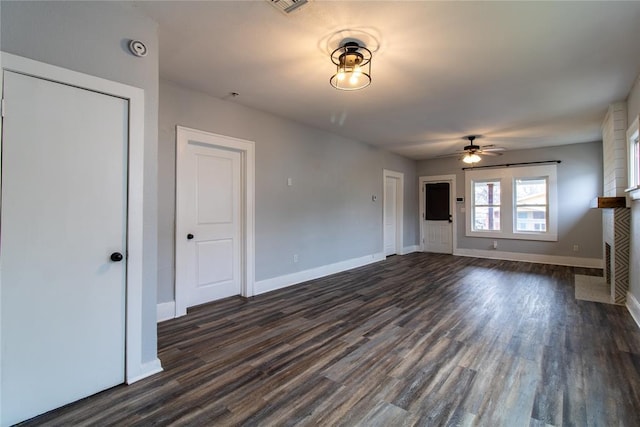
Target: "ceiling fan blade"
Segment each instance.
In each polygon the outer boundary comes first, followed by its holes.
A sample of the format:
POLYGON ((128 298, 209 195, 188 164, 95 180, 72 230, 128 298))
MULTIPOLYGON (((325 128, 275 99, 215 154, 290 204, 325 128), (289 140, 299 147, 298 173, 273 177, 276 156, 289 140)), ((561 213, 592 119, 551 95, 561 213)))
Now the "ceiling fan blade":
POLYGON ((488 145, 486 146, 482 146, 480 151, 485 152, 498 152, 505 151, 505 148, 492 145, 488 145))
POLYGON ((498 151, 486 151, 482 150, 477 152, 480 156, 499 156, 503 155, 503 153, 498 151))
POLYGON ((470 135, 462 138, 468 140, 468 145, 464 146, 464 150, 456 151, 452 153, 436 156, 436 158, 443 158, 456 157, 460 160, 464 159, 467 155, 476 154, 482 156, 484 155, 489 156, 498 156, 502 155, 502 151, 506 149, 502 147, 498 147, 493 144, 489 144, 481 146, 474 144, 475 139, 479 138, 482 136, 474 135, 470 135))

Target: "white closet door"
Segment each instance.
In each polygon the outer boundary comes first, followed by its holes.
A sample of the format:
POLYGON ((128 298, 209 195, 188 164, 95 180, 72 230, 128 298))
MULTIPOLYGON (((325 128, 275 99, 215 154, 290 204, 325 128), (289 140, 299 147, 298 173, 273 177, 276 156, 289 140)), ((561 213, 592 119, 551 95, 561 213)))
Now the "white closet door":
POLYGON ((396 254, 398 250, 397 245, 397 223, 398 219, 396 214, 397 210, 397 191, 398 179, 387 176, 385 179, 384 215, 384 251, 385 255, 391 255, 396 254))
POLYGON ((128 102, 123 99, 11 72, 4 72, 4 96, 6 103, 2 143, 2 197, 0 250, 1 256, 1 315, 2 425, 12 424, 124 382, 125 352, 125 290, 126 258, 118 261, 115 253, 126 255, 126 215, 128 102))

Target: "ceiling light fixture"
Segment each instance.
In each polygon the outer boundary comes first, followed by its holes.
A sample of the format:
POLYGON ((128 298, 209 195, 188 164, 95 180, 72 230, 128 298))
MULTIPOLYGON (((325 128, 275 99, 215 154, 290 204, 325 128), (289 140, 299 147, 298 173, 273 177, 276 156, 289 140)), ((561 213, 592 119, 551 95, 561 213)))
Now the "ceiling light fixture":
POLYGON ((468 152, 470 153, 465 154, 462 160, 464 163, 471 164, 477 163, 481 160, 480 156, 473 152, 468 152))
POLYGON ((336 66, 336 72, 330 79, 330 84, 336 89, 349 91, 362 89, 370 85, 371 81, 371 63, 372 55, 371 51, 356 41, 346 41, 338 48, 333 51, 331 55, 331 60, 336 66))

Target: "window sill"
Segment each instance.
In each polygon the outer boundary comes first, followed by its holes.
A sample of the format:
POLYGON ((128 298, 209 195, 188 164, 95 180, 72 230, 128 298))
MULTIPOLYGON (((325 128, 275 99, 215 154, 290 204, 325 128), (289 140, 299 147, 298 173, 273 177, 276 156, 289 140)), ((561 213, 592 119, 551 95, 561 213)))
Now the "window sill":
POLYGON ((543 241, 558 241, 557 234, 551 233, 518 233, 496 232, 488 232, 472 231, 466 233, 466 237, 479 238, 509 239, 516 240, 543 241))
POLYGON ((625 192, 629 194, 630 198, 633 200, 639 200, 640 198, 640 185, 634 187, 632 187, 625 190, 625 192))

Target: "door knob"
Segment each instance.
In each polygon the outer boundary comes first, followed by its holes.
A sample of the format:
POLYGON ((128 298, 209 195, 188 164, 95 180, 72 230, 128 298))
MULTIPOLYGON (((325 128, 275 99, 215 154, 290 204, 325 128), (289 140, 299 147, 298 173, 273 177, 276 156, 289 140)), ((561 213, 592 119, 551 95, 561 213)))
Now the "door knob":
POLYGON ((111 261, 115 262, 119 262, 123 260, 123 256, 122 254, 118 252, 113 252, 110 257, 111 261))
POLYGON ((187 239, 190 240, 194 238, 194 235, 190 233, 188 234, 187 235, 187 239))

